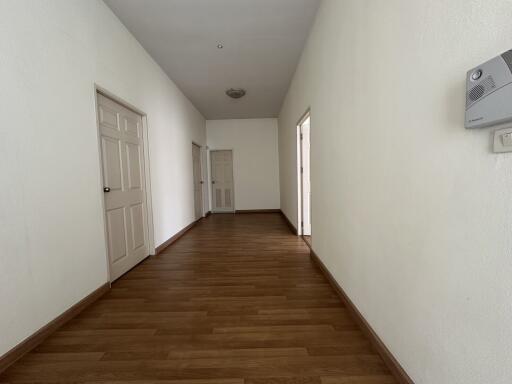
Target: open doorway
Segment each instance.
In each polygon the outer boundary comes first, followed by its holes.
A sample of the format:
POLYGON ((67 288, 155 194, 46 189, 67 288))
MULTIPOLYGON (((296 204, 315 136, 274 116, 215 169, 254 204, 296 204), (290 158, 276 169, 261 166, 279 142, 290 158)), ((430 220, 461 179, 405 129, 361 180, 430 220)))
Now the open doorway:
POLYGON ((299 193, 298 197, 299 207, 299 233, 310 247, 312 242, 311 235, 311 193, 310 170, 310 130, 311 122, 309 110, 298 123, 297 130, 298 162, 298 189, 299 193))

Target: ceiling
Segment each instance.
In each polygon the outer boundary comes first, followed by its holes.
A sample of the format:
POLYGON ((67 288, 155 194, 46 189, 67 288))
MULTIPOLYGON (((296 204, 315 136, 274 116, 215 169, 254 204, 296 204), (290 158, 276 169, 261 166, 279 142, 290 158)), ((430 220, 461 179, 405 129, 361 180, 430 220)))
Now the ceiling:
POLYGON ((319 4, 319 0, 104 0, 107 4, 142 45, 207 119, 254 118, 277 117, 307 37, 319 4), (225 91, 230 87, 247 89, 247 94, 243 98, 235 100, 226 96, 225 91), (216 48, 219 43, 223 45, 223 49, 216 48))

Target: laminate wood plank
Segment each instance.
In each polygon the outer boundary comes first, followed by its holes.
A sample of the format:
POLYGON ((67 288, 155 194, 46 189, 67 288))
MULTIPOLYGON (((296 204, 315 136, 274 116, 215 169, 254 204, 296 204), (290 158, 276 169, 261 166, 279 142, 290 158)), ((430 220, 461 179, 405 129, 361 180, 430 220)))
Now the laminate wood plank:
POLYGON ((349 376, 351 377, 343 376, 331 376, 321 377, 321 384, 392 384, 397 383, 392 375, 379 375, 377 376, 349 376))
POLYGON ((245 380, 245 384, 321 384, 320 377, 268 377, 266 378, 254 378, 245 380))
POLYGON ((106 318, 102 317, 96 318, 85 318, 77 319, 69 323, 64 329, 68 331, 80 330, 84 328, 91 330, 128 329, 142 329, 153 328, 169 330, 174 330, 176 334, 193 332, 195 328, 199 330, 204 329, 223 328, 227 327, 278 326, 301 326, 328 325, 337 330, 356 330, 358 329, 348 315, 342 315, 320 314, 313 316, 306 314, 279 314, 271 315, 257 314, 255 315, 247 315, 209 316, 204 318, 190 319, 185 322, 179 318, 166 317, 160 318, 130 316, 122 317, 106 318))
POLYGON ((294 356, 305 357, 309 355, 305 348, 253 348, 251 349, 223 349, 201 350, 172 350, 168 352, 164 351, 147 351, 143 352, 139 351, 127 352, 124 351, 104 353, 100 360, 104 361, 116 361, 139 360, 176 360, 226 358, 253 357, 277 357, 294 356))
POLYGON ((24 357, 24 363, 42 363, 64 361, 98 361, 102 359, 105 354, 104 352, 86 352, 80 353, 30 353, 24 357))
POLYGON ((36 348, 0 375, 0 383, 18 383, 143 384, 387 384, 395 382, 386 366, 319 269, 310 260, 309 249, 300 238, 291 234, 282 216, 274 213, 238 215, 212 215, 199 222, 176 242, 165 249, 157 256, 149 258, 115 282, 111 290, 95 303, 63 326, 36 348))
POLYGON ((347 375, 382 374, 388 372, 379 356, 365 355, 352 356, 351 355, 338 356, 302 357, 298 356, 288 357, 240 357, 174 360, 114 361, 53 362, 45 363, 43 370, 41 364, 24 362, 18 364, 24 368, 11 373, 12 381, 26 380, 36 376, 39 380, 58 381, 65 381, 72 377, 77 381, 114 379, 123 380, 191 379, 222 377, 235 377, 239 375, 244 378, 271 377, 309 377, 331 375, 347 375))
POLYGON ((189 359, 198 358, 221 357, 263 357, 286 356, 308 356, 308 351, 304 348, 253 348, 251 349, 227 349, 205 350, 195 350, 171 351, 168 355, 168 359, 189 359))
MULTIPOLYGON (((239 378, 216 378, 214 379, 188 379, 180 380, 182 379, 174 380, 134 380, 130 381, 130 384, 244 384, 244 380, 239 378)), ((126 384, 126 381, 102 381, 103 384, 126 384)), ((92 382, 88 381, 82 384, 97 384, 97 381, 92 382)))

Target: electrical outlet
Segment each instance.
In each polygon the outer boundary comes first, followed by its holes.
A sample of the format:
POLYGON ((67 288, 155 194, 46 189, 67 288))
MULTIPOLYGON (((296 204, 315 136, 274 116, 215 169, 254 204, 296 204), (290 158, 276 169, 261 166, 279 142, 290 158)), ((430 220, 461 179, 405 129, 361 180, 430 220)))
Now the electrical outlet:
POLYGON ((494 137, 493 142, 493 152, 498 153, 508 152, 512 152, 512 127, 506 127, 508 128, 499 129, 493 132, 494 137))

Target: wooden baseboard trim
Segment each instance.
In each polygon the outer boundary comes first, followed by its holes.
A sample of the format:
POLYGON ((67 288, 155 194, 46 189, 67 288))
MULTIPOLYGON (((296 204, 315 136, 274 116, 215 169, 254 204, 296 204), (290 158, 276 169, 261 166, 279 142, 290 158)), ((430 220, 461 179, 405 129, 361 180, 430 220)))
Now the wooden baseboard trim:
POLYGON ((286 222, 290 230, 294 235, 298 235, 298 233, 297 229, 288 218, 281 209, 279 211, 286 222))
POLYGON ((304 242, 310 249, 310 251, 312 251, 312 247, 311 240, 307 240, 304 235, 301 235, 301 237, 304 242))
POLYGON ((106 283, 81 300, 56 318, 41 328, 40 329, 0 357, 0 374, 11 365, 39 345, 49 336, 62 326, 104 295, 110 288, 110 283, 106 283))
POLYGON ((175 242, 199 222, 202 218, 200 219, 195 221, 188 225, 184 228, 157 247, 156 247, 155 251, 155 255, 158 255, 162 253, 165 249, 175 242))
POLYGON ((372 344, 381 357, 388 368, 396 379, 401 384, 415 384, 409 376, 369 324, 335 279, 321 260, 311 248, 310 257, 322 272, 347 308, 350 313, 360 328, 370 340, 372 344))
POLYGON ((281 213, 281 210, 279 209, 252 209, 250 210, 236 210, 235 213, 238 214, 244 214, 263 213, 281 213))

